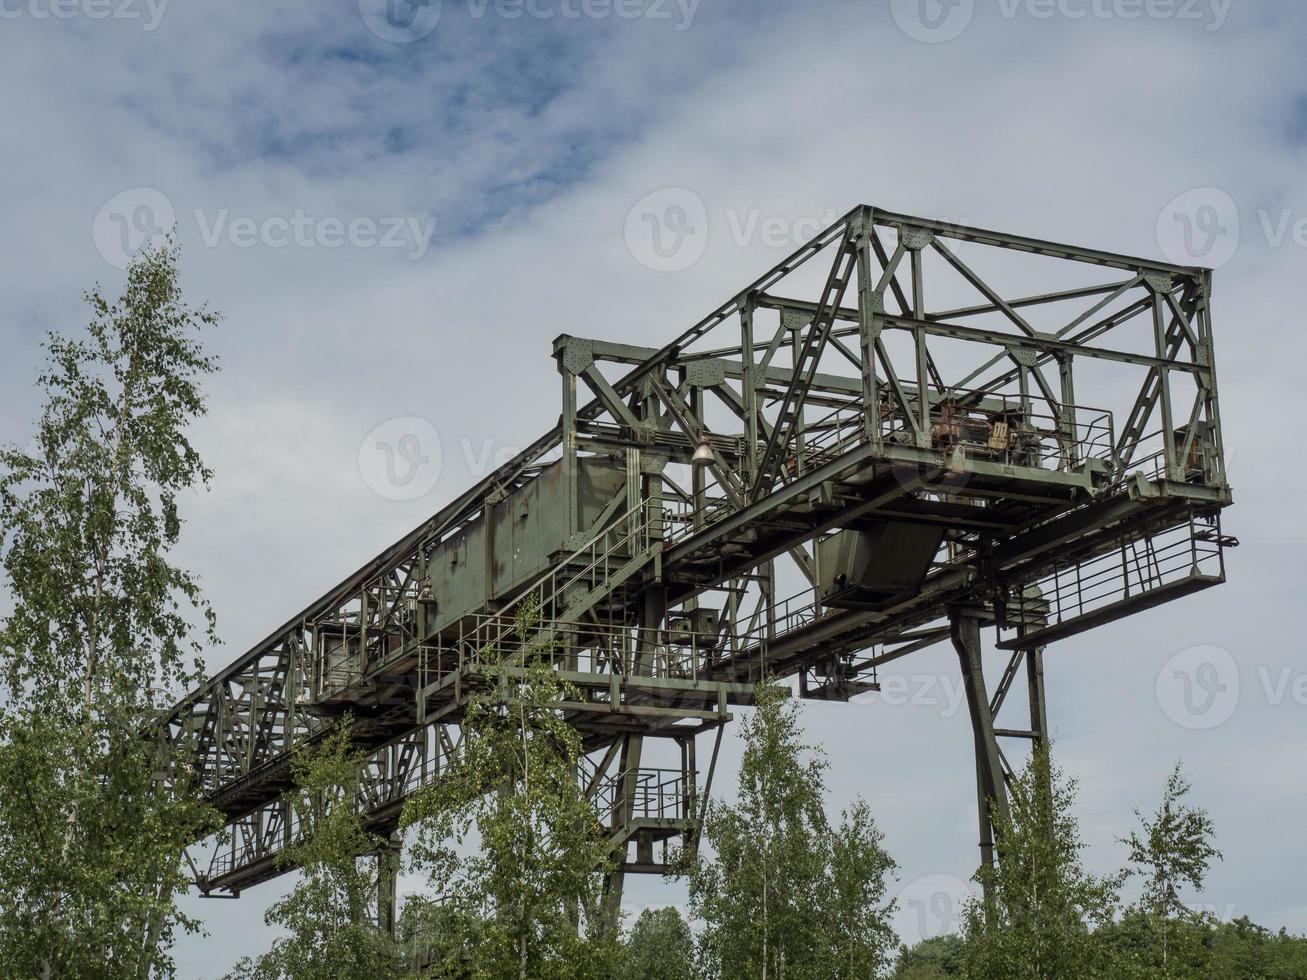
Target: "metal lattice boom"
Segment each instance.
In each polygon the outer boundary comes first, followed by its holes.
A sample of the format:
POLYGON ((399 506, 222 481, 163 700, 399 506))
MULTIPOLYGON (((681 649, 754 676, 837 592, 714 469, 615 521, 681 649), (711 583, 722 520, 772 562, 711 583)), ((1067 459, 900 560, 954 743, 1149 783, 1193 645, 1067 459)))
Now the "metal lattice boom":
POLYGON ((595 801, 620 862, 609 892, 619 896, 622 873, 666 870, 656 846, 694 834, 713 776, 696 765, 697 736, 721 732, 731 706, 750 703, 763 677, 798 677, 801 695, 838 701, 875 688, 879 666, 945 640, 957 647, 975 733, 982 846, 992 858, 992 807, 1004 807, 1011 770, 998 738, 1043 739, 1043 645, 1223 581, 1226 546, 1219 515, 1232 500, 1225 473, 1211 335, 1211 271, 929 221, 860 206, 668 345, 658 349, 564 336, 554 342, 564 406, 557 426, 177 704, 167 728, 233 833, 196 868, 201 890, 234 892, 285 870, 275 857, 299 832, 285 802, 292 750, 315 741, 348 709, 358 741, 371 750, 357 804, 375 830, 392 832, 406 796, 441 773, 460 748, 459 716, 477 682, 467 663, 475 650, 511 658, 542 643, 577 694, 564 706, 588 753, 578 777, 595 801), (1030 697, 1030 726, 1004 729, 995 723, 1007 693, 1024 666, 1030 697), (993 627, 1006 664, 996 692, 987 690, 981 666, 980 627, 993 627), (540 618, 523 632, 516 614, 528 604, 540 618))

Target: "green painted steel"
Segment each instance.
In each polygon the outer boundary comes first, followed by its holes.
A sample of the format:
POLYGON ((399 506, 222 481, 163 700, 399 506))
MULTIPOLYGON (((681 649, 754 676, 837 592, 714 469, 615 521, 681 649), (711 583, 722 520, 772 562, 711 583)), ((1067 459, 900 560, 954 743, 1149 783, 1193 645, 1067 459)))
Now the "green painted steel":
MULTIPOLYGON (((392 829, 409 792, 439 775, 459 746, 459 711, 477 681, 466 653, 489 648, 508 661, 545 648, 578 693, 566 707, 588 750, 581 772, 620 862, 609 893, 616 902, 624 874, 665 870, 664 848, 692 836, 711 788, 713 763, 700 772, 698 740, 719 737, 733 705, 748 704, 763 677, 797 678, 801 696, 841 701, 876 688, 879 667, 951 638, 958 651, 976 736, 977 781, 999 805, 1013 750, 998 751, 998 738, 1037 744, 1046 734, 1042 645, 1222 582, 1228 537, 1220 514, 1231 502, 1221 433, 1211 316, 1212 272, 858 207, 663 348, 562 336, 552 346, 562 390, 559 425, 283 625, 177 706, 167 726, 232 830, 228 843, 195 859, 202 889, 236 891, 280 872, 274 857, 297 832, 279 796, 287 786, 291 750, 320 736, 347 707, 356 714, 355 737, 374 753, 364 768, 358 804, 376 830, 392 829), (1030 723, 1015 727, 998 723, 1007 692, 1023 672, 1030 692, 1030 723), (1003 659, 994 690, 985 681, 986 656, 1003 659), (524 608, 539 616, 527 634, 514 625, 524 608)), ((981 801, 982 840, 991 843, 987 803, 981 801)))

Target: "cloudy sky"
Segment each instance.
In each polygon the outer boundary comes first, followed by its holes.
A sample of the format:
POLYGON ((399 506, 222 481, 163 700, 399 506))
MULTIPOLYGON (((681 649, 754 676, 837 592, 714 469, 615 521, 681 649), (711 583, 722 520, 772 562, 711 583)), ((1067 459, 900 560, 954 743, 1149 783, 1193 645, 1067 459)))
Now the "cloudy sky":
MULTIPOLYGON (((548 426, 559 410, 550 340, 562 332, 660 345, 777 261, 808 233, 858 203, 1102 248, 1219 266, 1214 305, 1223 413, 1237 504, 1225 525, 1242 539, 1226 586, 1059 644, 1048 653, 1049 710, 1064 766, 1080 780, 1079 812, 1093 869, 1116 868, 1133 807, 1150 808, 1178 758, 1216 821, 1225 857, 1200 900, 1218 912, 1307 932, 1307 902, 1301 891, 1307 678, 1301 627, 1304 470, 1301 295, 1307 247, 1307 11, 1270 0, 811 0, 495 0, 188 3, 159 0, 0 0, 4 124, 0 130, 0 440, 26 442, 36 406, 32 387, 44 331, 81 325, 80 291, 97 281, 116 289, 124 253, 158 227, 177 223, 186 292, 227 315, 210 342, 224 364, 196 439, 217 473, 211 492, 191 502, 184 560, 202 576, 226 641, 209 659, 220 666, 548 426), (373 491, 357 457, 370 431, 400 416, 428 420, 442 448, 422 497, 398 501, 373 491), (646 197, 670 187, 704 203, 692 253, 669 262, 637 234, 646 197), (1198 716, 1158 695, 1179 664, 1208 685, 1215 709, 1198 716)), ((941 647, 895 665, 906 692, 861 705, 806 705, 809 732, 830 757, 833 807, 862 794, 873 803, 909 897, 947 893, 976 863, 970 737, 951 651, 941 647)), ((182 976, 214 976, 270 940, 261 913, 289 883, 280 880, 231 901, 190 901, 209 933, 180 942, 182 976)), ((639 879, 628 890, 630 906, 684 901, 677 886, 639 879)))

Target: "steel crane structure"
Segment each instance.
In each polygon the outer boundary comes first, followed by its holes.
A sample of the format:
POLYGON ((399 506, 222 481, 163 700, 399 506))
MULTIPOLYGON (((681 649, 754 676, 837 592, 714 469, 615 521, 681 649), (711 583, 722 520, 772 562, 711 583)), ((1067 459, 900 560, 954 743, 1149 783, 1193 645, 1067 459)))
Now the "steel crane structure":
MULTIPOLYGON (((1232 502, 1223 457, 1212 340, 1210 271, 901 215, 860 205, 669 344, 656 348, 561 335, 552 347, 563 388, 557 426, 282 626, 175 706, 167 725, 206 797, 228 820, 221 844, 191 854, 202 892, 235 894, 286 869, 277 856, 300 832, 285 800, 292 752, 319 739, 348 710, 355 740, 369 751, 356 802, 371 829, 392 834, 407 796, 442 773, 461 748, 460 714, 478 682, 473 653, 512 659, 542 645, 575 694, 561 708, 584 740, 580 780, 595 802, 615 857, 608 894, 619 897, 624 874, 665 871, 668 841, 692 839, 708 799, 723 726, 767 679, 796 679, 800 697, 841 701, 876 688, 878 667, 941 641, 955 646, 972 724, 982 860, 993 862, 995 814, 1006 807, 1013 749, 1045 738, 1044 649, 1049 643, 1224 581, 1222 510, 1232 502), (1029 716, 1006 724, 1001 709, 1022 676, 1029 716), (993 629, 997 684, 983 671, 982 631, 993 629), (536 613, 528 636, 515 624, 526 605, 536 613)), ((378 916, 393 923, 393 880, 379 882, 378 916)))

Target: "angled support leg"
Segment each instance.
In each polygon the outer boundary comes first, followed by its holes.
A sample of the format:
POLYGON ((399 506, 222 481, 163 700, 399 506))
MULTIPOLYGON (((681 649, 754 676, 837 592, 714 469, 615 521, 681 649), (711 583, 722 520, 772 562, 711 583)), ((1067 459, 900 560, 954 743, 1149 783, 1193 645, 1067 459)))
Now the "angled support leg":
POLYGON ((1047 715, 1044 687, 1044 647, 1037 647, 1026 651, 1027 680, 1030 710, 1030 726, 1034 736, 1035 748, 1045 748, 1048 736, 1047 715))
POLYGON ((1008 815, 1008 800, 1001 759, 996 739, 990 703, 984 680, 981 655, 980 622, 975 616, 956 609, 950 614, 951 638, 959 657, 964 688, 973 729, 977 782, 978 811, 982 865, 992 870, 995 863, 995 824, 1008 815))

